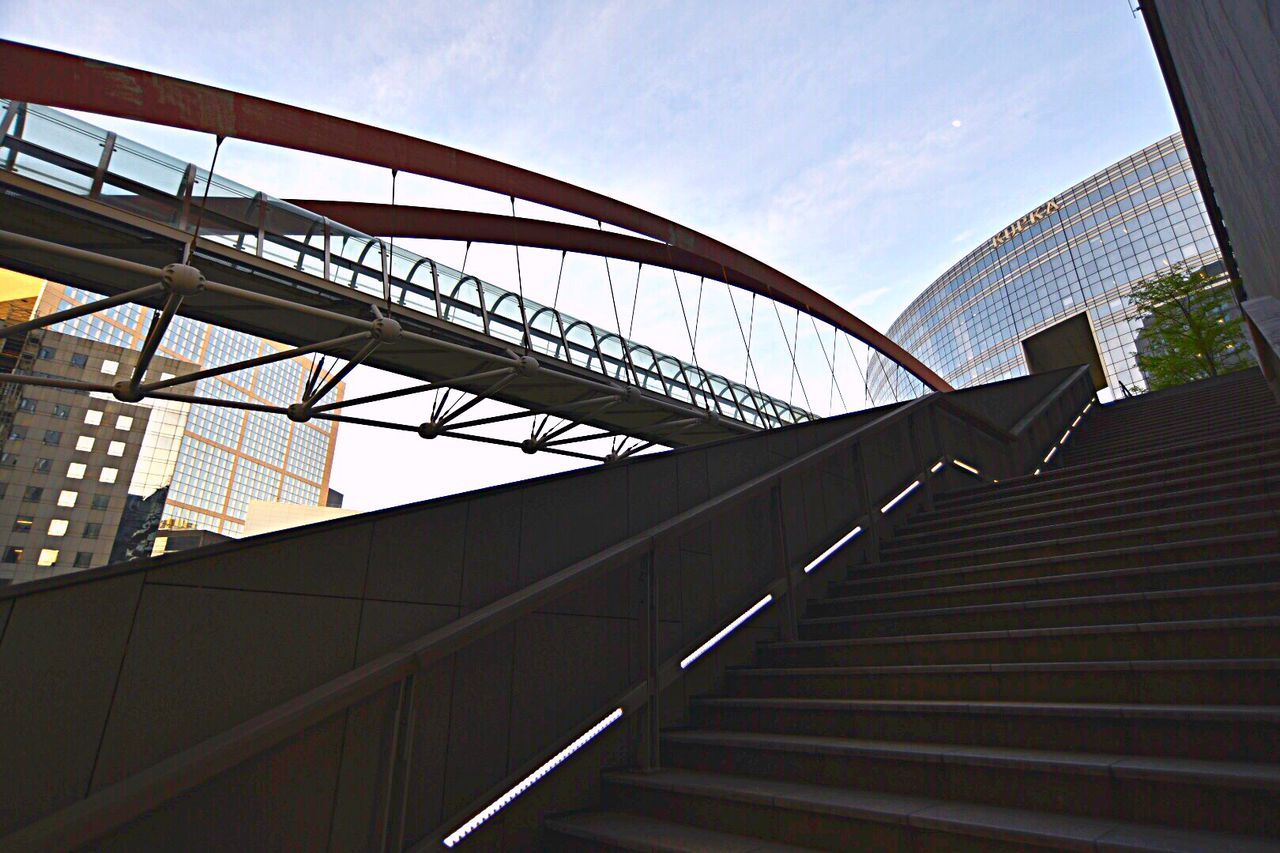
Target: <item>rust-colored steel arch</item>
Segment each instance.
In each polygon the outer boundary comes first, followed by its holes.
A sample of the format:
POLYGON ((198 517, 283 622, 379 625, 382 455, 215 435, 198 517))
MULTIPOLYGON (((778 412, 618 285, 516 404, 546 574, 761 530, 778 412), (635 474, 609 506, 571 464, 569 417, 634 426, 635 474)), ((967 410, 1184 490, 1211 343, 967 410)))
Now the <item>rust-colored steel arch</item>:
MULTIPOLYGON (((387 204, 329 200, 287 199, 288 202, 373 236, 434 239, 499 244, 566 251, 636 262, 720 280, 747 290, 763 293, 770 292, 766 284, 686 250, 653 240, 615 232, 543 220, 458 210, 387 204)), ((807 311, 805 306, 773 293, 779 301, 807 311)))
POLYGON ((395 132, 269 100, 137 69, 0 39, 0 96, 246 140, 419 174, 527 200, 605 222, 653 238, 722 268, 738 285, 794 306, 834 325, 881 351, 935 390, 950 390, 950 385, 903 348, 834 302, 764 263, 718 241, 662 217, 591 190, 489 158, 395 132))

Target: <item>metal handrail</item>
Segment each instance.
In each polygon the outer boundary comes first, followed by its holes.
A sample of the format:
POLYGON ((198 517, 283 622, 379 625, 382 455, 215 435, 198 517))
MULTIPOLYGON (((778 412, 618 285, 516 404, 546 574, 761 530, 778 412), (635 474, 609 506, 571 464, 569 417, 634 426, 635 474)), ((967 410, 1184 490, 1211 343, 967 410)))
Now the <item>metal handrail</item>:
MULTIPOLYGON (((1035 420, 1025 416, 1010 430, 936 392, 900 405, 867 424, 822 445, 503 598, 482 607, 422 637, 170 757, 0 839, 0 850, 71 848, 92 841, 343 710, 453 654, 592 581, 621 564, 653 555, 659 540, 681 536, 724 511, 767 494, 780 485, 782 478, 807 468, 928 407, 936 406, 1004 443, 1013 443, 1035 420)), ((1081 366, 1055 387, 1030 412, 1040 414, 1089 371, 1081 366)), ((786 566, 786 581, 789 588, 794 567, 786 566)), ((623 696, 633 697, 636 686, 623 696)))

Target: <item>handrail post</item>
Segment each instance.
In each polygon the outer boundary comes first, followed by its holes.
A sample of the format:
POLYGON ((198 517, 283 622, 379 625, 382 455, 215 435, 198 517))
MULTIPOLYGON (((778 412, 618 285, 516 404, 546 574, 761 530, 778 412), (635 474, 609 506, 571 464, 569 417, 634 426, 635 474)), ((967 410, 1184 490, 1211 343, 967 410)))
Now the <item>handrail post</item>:
POLYGON ((660 665, 658 583, 654 546, 652 542, 641 563, 641 581, 645 590, 645 627, 644 634, 645 644, 646 690, 647 694, 645 724, 645 729, 642 735, 643 744, 640 754, 641 769, 649 773, 660 769, 660 690, 659 669, 660 665))
POLYGON ((792 642, 798 640, 797 612, 794 573, 790 564, 785 528, 780 479, 770 489, 770 508, 772 521, 774 546, 779 569, 786 583, 786 600, 783 605, 782 626, 783 641, 792 642))
POLYGON ((410 772, 412 768, 413 740, 416 718, 415 691, 415 679, 413 674, 408 674, 399 684, 396 709, 389 736, 384 801, 382 807, 380 849, 384 851, 399 851, 403 849, 404 828, 410 772))
POLYGON ((856 441, 852 447, 853 465, 859 501, 868 518, 863 547, 870 562, 878 562, 880 558, 880 535, 879 524, 880 512, 871 499, 865 462, 861 441, 856 441))
POLYGON ((932 478, 928 472, 931 462, 924 454, 921 433, 922 426, 918 422, 921 417, 926 417, 932 414, 933 409, 930 405, 921 412, 914 413, 907 418, 907 423, 915 471, 921 472, 921 493, 925 511, 930 511, 934 508, 933 497, 932 478))

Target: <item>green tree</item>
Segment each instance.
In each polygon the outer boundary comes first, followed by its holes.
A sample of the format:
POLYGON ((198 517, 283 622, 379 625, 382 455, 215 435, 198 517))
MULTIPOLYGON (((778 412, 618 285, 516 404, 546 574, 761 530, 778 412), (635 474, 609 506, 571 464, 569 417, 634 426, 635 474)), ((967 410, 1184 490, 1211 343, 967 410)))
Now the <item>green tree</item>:
POLYGON ((1241 369, 1249 365, 1241 320, 1227 311, 1231 291, 1201 269, 1192 271, 1180 263, 1162 274, 1147 278, 1134 287, 1129 298, 1137 316, 1143 320, 1136 360, 1147 381, 1148 390, 1153 391, 1241 369))

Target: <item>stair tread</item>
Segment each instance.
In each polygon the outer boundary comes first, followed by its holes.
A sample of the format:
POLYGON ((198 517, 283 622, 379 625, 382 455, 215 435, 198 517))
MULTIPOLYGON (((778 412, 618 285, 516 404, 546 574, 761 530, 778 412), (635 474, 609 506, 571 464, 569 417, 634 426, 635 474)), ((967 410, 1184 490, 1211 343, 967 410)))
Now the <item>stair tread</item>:
POLYGON ((857 665, 772 667, 729 667, 730 671, 739 675, 797 676, 847 674, 926 674, 992 672, 1113 671, 1184 671, 1210 669, 1217 670, 1280 670, 1280 658, 1209 658, 1197 659, 1090 660, 1038 662, 1003 662, 952 664, 857 665))
MULTIPOLYGON (((1271 521, 1280 527, 1280 511, 1266 510, 1221 518, 1203 519, 1195 521, 1153 525, 1120 531, 1109 531, 1062 537, 1053 537, 1025 542, 999 545, 983 548, 972 548, 945 555, 949 557, 980 556, 1022 550, 1031 547, 1047 547, 1089 542, 1110 538, 1123 537, 1139 540, 1144 537, 1165 532, 1180 532, 1192 528, 1232 524, 1244 525, 1258 522, 1271 521)), ((942 556, 927 555, 882 561, 881 564, 915 563, 922 559, 942 559, 942 556)), ((1168 544, 1212 540, 1196 539, 1180 539, 1168 544)))
POLYGON ((626 812, 599 811, 578 813, 550 818, 545 823, 550 830, 575 837, 636 851, 653 851, 657 853, 763 853, 798 853, 812 849, 729 834, 626 812))
MULTIPOLYGON (((1196 503, 1185 503, 1131 512, 1120 512, 1106 516, 1107 523, 1119 523, 1162 517, 1176 512, 1189 513, 1211 512, 1220 507, 1232 508, 1239 505, 1239 498, 1232 497, 1196 503)), ((896 536, 893 541, 885 543, 882 550, 895 552, 911 548, 918 548, 928 545, 939 545, 949 547, 962 547, 965 542, 981 541, 993 533, 953 537, 937 541, 939 531, 935 531, 914 536, 896 536)), ((1020 545, 1030 545, 1042 541, 1037 536, 1048 531, 1077 529, 1084 526, 1098 523, 1099 519, 1081 519, 1029 525, 993 535, 1017 535, 1026 537, 1026 541, 1020 545)), ((1237 517, 1224 515, 1220 518, 1206 519, 1206 523, 1237 517)), ((1045 516, 1024 516, 1019 521, 1031 521, 1045 516)), ((1280 495, 1272 496, 1273 501, 1280 503, 1280 495)), ((1266 494, 1259 494, 1257 498, 1267 498, 1266 494)), ((968 525, 960 525, 961 529, 968 529, 968 525)))
MULTIPOLYGON (((1097 474, 1137 472, 1148 470, 1153 463, 1166 456, 1184 456, 1188 461, 1182 467, 1194 467, 1206 464, 1203 460, 1196 458, 1195 450, 1203 448, 1213 451, 1224 452, 1225 448, 1240 445, 1255 445, 1261 448, 1270 448, 1272 437, 1267 427, 1261 425, 1247 429, 1215 434, 1211 437, 1197 438, 1183 442, 1174 442, 1154 447, 1153 452, 1126 464, 1107 464, 1106 458, 1057 467, 1041 468, 1041 474, 1028 473, 1005 478, 998 483, 983 483, 950 489, 942 495, 947 499, 957 500, 986 495, 994 495, 1027 486, 1058 482, 1067 479, 1086 479, 1097 474)), ((1079 448, 1083 442, 1078 438, 1061 446, 1063 453, 1079 448)))
POLYGON ((935 497, 935 508, 921 515, 928 516, 946 512, 958 512, 989 503, 1011 503, 1035 495, 1066 495, 1086 491, 1094 487, 1109 487, 1108 491, 1121 491, 1157 486, 1164 478, 1184 480, 1194 476, 1224 478, 1240 477, 1241 473, 1227 464, 1230 460, 1250 459, 1264 471, 1275 471, 1280 454, 1272 439, 1260 437, 1241 453, 1199 454, 1187 450, 1188 460, 1176 462, 1155 458, 1128 464, 1117 462, 1132 457, 1128 452, 1098 460, 1096 470, 1085 470, 1068 462, 1061 466, 1041 466, 1039 476, 1034 472, 980 485, 940 492, 935 497))
POLYGON ((1078 718, 1086 716, 1131 719, 1209 721, 1241 723, 1259 722, 1280 724, 1280 706, 1258 705, 1195 705, 1119 703, 1032 702, 884 699, 706 696, 692 699, 697 704, 724 707, 747 708, 763 707, 823 711, 860 711, 1039 716, 1078 718))
MULTIPOLYGON (((1124 577, 1154 575, 1182 571, 1193 571, 1199 568, 1216 568, 1273 564, 1280 565, 1280 553, 1255 556, 1159 564, 1155 566, 1144 565, 1121 568, 1047 575, 935 587, 853 595, 837 595, 824 597, 823 602, 884 601, 928 595, 942 595, 964 591, 989 591, 1027 587, 1049 586, 1084 581, 1124 577)), ((832 582, 832 588, 838 588, 851 581, 832 582)))
POLYGON ((1133 622, 1039 628, 1010 629, 864 637, 782 641, 763 641, 760 646, 771 649, 806 649, 850 647, 891 643, 922 643, 960 641, 987 639, 1011 639, 1119 633, 1153 633, 1183 631, 1265 628, 1280 628, 1280 616, 1223 617, 1210 619, 1133 622))
POLYGON ((1165 600, 1180 598, 1206 598, 1219 595, 1280 592, 1280 581, 1274 582, 1237 584, 1208 587, 1192 587, 1169 590, 1147 590, 1134 592, 1038 599, 882 612, 803 618, 801 624, 837 624, 859 622, 873 622, 915 617, 949 615, 968 613, 977 614, 1013 610, 1031 610, 1088 604, 1094 605, 1165 600))
POLYGON ((1117 820, 1074 816, 906 795, 686 770, 664 770, 648 774, 609 773, 605 777, 615 783, 693 796, 702 796, 807 812, 906 825, 1016 842, 1054 844, 1066 847, 1095 844, 1106 850, 1111 836, 1134 849, 1173 851, 1213 850, 1218 851, 1275 851, 1274 842, 1254 837, 1149 826, 1117 820))
MULTIPOLYGON (((880 582, 910 578, 918 579, 922 578, 1033 565, 1053 564, 1116 556, 1136 556, 1148 560, 1155 551, 1234 542, 1264 541, 1271 539, 1280 540, 1280 531, 1273 529, 1218 536, 1214 538, 1154 543, 1061 555, 1049 555, 986 563, 980 563, 944 569, 933 569, 920 572, 875 575, 870 577, 851 577, 842 582, 848 584, 864 582, 880 582)), ((908 561, 882 561, 861 567, 861 572, 871 568, 915 563, 908 561)), ((851 575, 856 575, 859 570, 851 570, 851 575)), ((1203 562, 1212 563, 1216 561, 1211 559, 1203 562)))
MULTIPOLYGON (((990 508, 985 502, 978 502, 969 507, 921 511, 895 526, 895 536, 924 538, 954 526, 958 528, 984 527, 1026 519, 1033 520, 1059 517, 1081 508, 1081 500, 1070 496, 1038 498, 1033 494, 1024 504, 1016 519, 1011 518, 1007 508, 1001 507, 990 508)), ((1158 484, 1147 483, 1092 492, 1088 506, 1089 510, 1104 510, 1141 504, 1149 499, 1157 484, 1161 498, 1173 501, 1212 495, 1227 490, 1247 488, 1256 489, 1258 497, 1265 494, 1264 487, 1280 479, 1280 473, 1268 471, 1254 475, 1244 475, 1237 479, 1206 481, 1201 477, 1171 478, 1163 480, 1158 484)))
POLYGON ((1280 764, 1034 749, 962 744, 947 744, 913 741, 895 741, 825 736, 740 732, 701 729, 663 732, 664 741, 672 742, 841 756, 1018 768, 1042 772, 1063 772, 1179 782, 1187 784, 1208 784, 1280 790, 1280 764))

